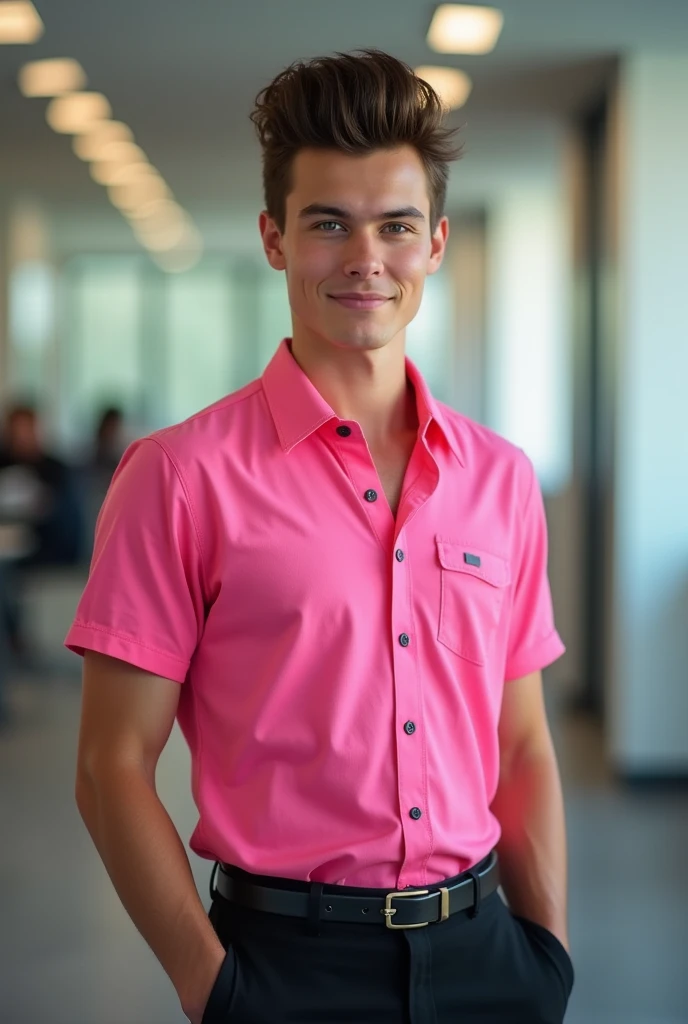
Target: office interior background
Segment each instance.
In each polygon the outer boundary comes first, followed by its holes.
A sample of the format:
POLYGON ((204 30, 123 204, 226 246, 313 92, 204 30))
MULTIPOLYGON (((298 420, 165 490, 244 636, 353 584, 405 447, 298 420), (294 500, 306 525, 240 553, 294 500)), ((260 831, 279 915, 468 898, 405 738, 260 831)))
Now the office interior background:
MULTIPOLYGON (((451 236, 444 268, 428 282, 420 313, 408 331, 408 350, 439 398, 520 444, 534 461, 546 500, 554 613, 568 653, 545 673, 549 712, 563 776, 569 832, 571 940, 577 980, 566 1020, 574 1024, 680 1024, 688 1021, 688 492, 688 334, 685 306, 688 283, 688 2, 502 0, 502 28, 488 53, 439 52, 427 38, 435 8, 418 0, 229 2, 36 0, 35 4, 0 1, 0 416, 7 436, 11 409, 29 407, 23 423, 68 473, 79 533, 62 553, 31 561, 31 523, 17 523, 17 495, 27 482, 0 473, 0 592, 21 620, 21 644, 7 621, 0 624, 0 1019, 6 1024, 110 1024, 183 1021, 173 990, 121 907, 77 814, 73 796, 81 664, 61 646, 87 574, 93 525, 117 445, 192 414, 259 375, 291 326, 284 280, 266 265, 256 225, 262 203, 259 150, 248 115, 257 92, 294 59, 365 47, 385 49, 416 67, 448 68, 463 74, 442 80, 455 105, 447 117, 462 128, 464 157, 452 170, 448 196, 451 236), (56 100, 25 65, 68 58, 66 91, 96 93, 79 107, 56 100), (99 464, 95 429, 105 409, 116 409, 116 438, 99 464)), ((195 824, 185 746, 176 731, 160 765, 160 791, 185 841, 195 824)), ((200 891, 206 896, 209 865, 191 856, 200 891)))

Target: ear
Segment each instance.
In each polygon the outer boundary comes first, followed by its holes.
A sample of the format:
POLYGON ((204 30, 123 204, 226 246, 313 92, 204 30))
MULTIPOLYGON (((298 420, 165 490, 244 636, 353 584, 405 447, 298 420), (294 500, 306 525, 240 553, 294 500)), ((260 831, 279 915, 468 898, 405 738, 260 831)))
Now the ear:
POLYGON ((449 235, 449 224, 447 216, 441 218, 431 238, 431 248, 428 266, 428 274, 434 274, 441 266, 444 256, 449 235))
POLYGON ((271 267, 276 270, 286 270, 286 262, 282 247, 282 235, 276 223, 269 215, 266 210, 260 213, 259 222, 259 228, 265 253, 268 261, 271 267))

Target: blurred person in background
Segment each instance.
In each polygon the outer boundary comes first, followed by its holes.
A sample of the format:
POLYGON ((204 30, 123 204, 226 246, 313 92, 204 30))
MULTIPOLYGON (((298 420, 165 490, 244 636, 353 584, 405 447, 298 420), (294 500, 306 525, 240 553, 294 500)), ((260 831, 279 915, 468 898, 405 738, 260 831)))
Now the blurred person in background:
POLYGON ((444 208, 449 163, 459 154, 439 96, 406 65, 385 53, 369 51, 296 63, 261 92, 252 116, 262 145, 266 208, 259 221, 268 264, 286 274, 293 328, 260 379, 187 420, 134 443, 120 464, 100 518, 89 580, 66 643, 86 658, 76 790, 79 809, 125 907, 160 960, 192 1024, 236 1022, 561 1024, 574 981, 567 936, 565 822, 560 780, 543 700, 541 670, 565 651, 554 625, 547 571, 547 532, 542 498, 532 464, 522 450, 435 400, 417 368, 405 356, 405 330, 420 306, 426 277, 440 268, 449 234, 444 208), (214 862, 210 920, 200 900, 182 840, 157 794, 154 773, 176 717, 190 747, 199 822, 190 843, 195 852, 214 862))
POLYGON ((18 576, 28 568, 51 566, 57 567, 72 566, 78 562, 83 534, 83 517, 75 471, 64 462, 48 452, 44 446, 38 410, 28 402, 11 406, 6 413, 0 438, 0 523, 22 525, 30 535, 30 551, 14 563, 12 575, 14 586, 6 586, 4 616, 12 649, 20 655, 27 655, 28 640, 21 622, 20 605, 18 598, 18 576))
POLYGON ((98 415, 92 444, 82 463, 79 474, 83 496, 84 516, 84 533, 82 549, 82 561, 89 561, 92 553, 96 521, 114 474, 127 446, 127 434, 125 416, 121 406, 111 405, 104 408, 98 415))
POLYGON ((103 473, 103 478, 108 480, 108 484, 118 465, 126 448, 125 421, 123 410, 116 406, 109 406, 100 414, 96 429, 93 455, 91 465, 103 473))

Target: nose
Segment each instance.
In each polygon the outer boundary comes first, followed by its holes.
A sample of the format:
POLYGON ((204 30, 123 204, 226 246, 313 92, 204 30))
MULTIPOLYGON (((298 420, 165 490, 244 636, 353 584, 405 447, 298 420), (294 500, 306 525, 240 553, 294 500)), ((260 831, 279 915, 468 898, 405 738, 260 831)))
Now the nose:
POLYGON ((346 276, 354 279, 363 280, 380 276, 384 269, 382 259, 375 241, 366 235, 351 236, 344 257, 344 265, 343 269, 346 276))

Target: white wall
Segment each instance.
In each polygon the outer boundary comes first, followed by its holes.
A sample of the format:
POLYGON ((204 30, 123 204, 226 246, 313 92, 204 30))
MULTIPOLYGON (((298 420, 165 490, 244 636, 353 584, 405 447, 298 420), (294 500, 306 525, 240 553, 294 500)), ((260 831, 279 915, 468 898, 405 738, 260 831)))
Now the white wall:
POLYGON ((626 60, 621 74, 618 137, 619 194, 620 322, 616 435, 614 577, 614 671, 609 702, 611 754, 618 768, 626 772, 688 772, 688 136, 685 130, 688 101, 688 53, 638 54, 626 60))

